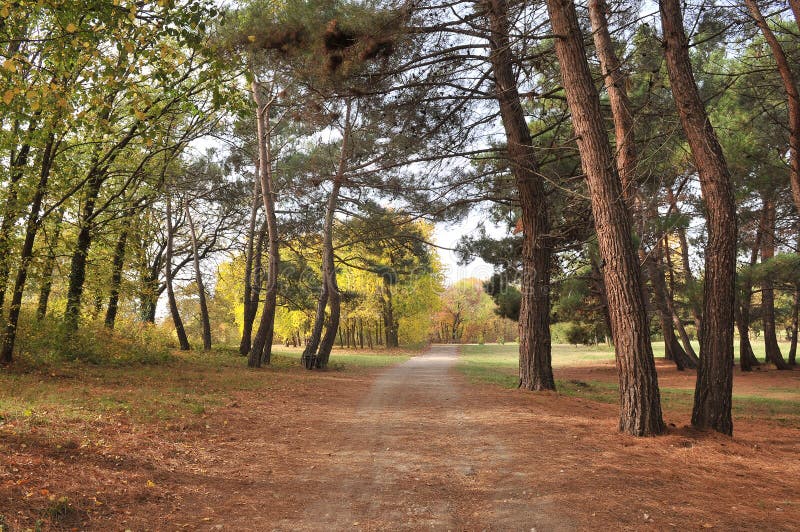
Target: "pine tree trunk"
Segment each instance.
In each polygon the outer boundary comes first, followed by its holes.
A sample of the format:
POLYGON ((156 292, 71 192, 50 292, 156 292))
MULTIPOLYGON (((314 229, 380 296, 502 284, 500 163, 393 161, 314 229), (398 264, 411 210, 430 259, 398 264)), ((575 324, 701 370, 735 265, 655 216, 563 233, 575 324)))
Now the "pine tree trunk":
MULTIPOLYGON (((783 84, 784 91, 787 97, 788 111, 790 177, 791 189, 796 210, 800 215, 800 92, 791 67, 784 50, 762 14, 755 0, 745 0, 746 6, 762 33, 770 48, 783 84)), ((800 24, 800 2, 794 0, 790 3, 798 24, 800 24)))
MULTIPOLYGON (((697 284, 691 268, 688 242, 685 228, 680 225, 677 229, 681 252, 681 260, 683 264, 685 280, 684 286, 689 292, 689 297, 690 307, 698 334, 702 327, 701 309, 694 295, 696 291, 697 284)), ((677 204, 677 199, 670 186, 666 187, 667 193, 667 198, 670 204, 670 208, 673 214, 680 216, 681 212, 677 204)))
POLYGON ((260 84, 254 80, 252 86, 253 97, 257 107, 257 128, 259 143, 259 169, 261 190, 267 226, 268 242, 268 267, 265 291, 265 300, 260 324, 248 358, 248 366, 253 367, 259 367, 262 362, 267 364, 271 363, 271 353, 274 334, 274 322, 277 305, 278 280, 280 261, 280 246, 275 208, 276 195, 272 167, 271 138, 269 115, 271 102, 264 103, 260 88, 260 84))
MULTIPOLYGON (((761 364, 755 355, 749 337, 750 315, 753 291, 751 274, 745 277, 740 290, 739 299, 736 303, 736 322, 740 340, 740 366, 742 371, 752 371, 752 368, 761 364)), ((751 249, 751 255, 749 261, 750 272, 755 267, 761 247, 761 242, 765 221, 766 211, 762 209, 761 218, 757 226, 754 244, 751 249)))
POLYGON ((173 287, 172 270, 172 265, 174 230, 172 219, 172 213, 170 195, 168 190, 166 195, 166 209, 167 239, 165 263, 165 279, 169 307, 178 338, 180 349, 186 351, 191 349, 182 319, 180 315, 175 296, 173 287))
POLYGON ((687 367, 693 367, 686 353, 678 342, 673 328, 672 313, 668 301, 663 269, 660 263, 662 258, 658 244, 651 257, 643 257, 646 265, 653 288, 655 304, 658 311, 660 324, 664 338, 665 352, 665 359, 674 361, 678 370, 682 371, 687 367))
POLYGON ((60 209, 57 214, 53 229, 53 233, 47 242, 47 253, 42 270, 42 281, 38 301, 36 315, 37 322, 43 320, 46 316, 52 289, 53 274, 56 263, 56 255, 55 251, 60 239, 64 210, 60 209))
POLYGON ((574 3, 570 0, 548 0, 547 5, 553 31, 556 36, 555 47, 568 104, 571 112, 583 168, 588 184, 600 252, 603 262, 602 270, 606 288, 620 384, 620 430, 638 436, 660 434, 664 429, 657 378, 641 284, 641 275, 635 249, 632 241, 630 216, 622 196, 621 184, 614 162, 603 122, 599 99, 590 73, 574 3))
POLYGON ((112 261, 112 273, 111 277, 109 302, 104 321, 105 328, 114 330, 116 318, 118 311, 119 297, 124 265, 125 255, 128 235, 128 231, 125 227, 121 232, 119 236, 116 244, 112 261))
MULTIPOLYGON (((780 370, 788 370, 792 367, 785 361, 781 353, 776 332, 774 300, 774 282, 771 275, 765 275, 762 282, 761 305, 765 347, 766 361, 772 363, 780 370)), ((764 223, 761 241, 761 258, 763 264, 774 258, 775 246, 775 231, 776 211, 774 199, 770 193, 765 193, 762 197, 765 216, 763 218, 764 223)))
POLYGON ((660 7, 666 62, 674 99, 699 177, 707 215, 708 240, 705 252, 705 276, 702 321, 700 332, 701 354, 694 400, 692 425, 704 429, 708 428, 727 434, 732 434, 731 402, 732 398, 733 334, 734 314, 733 310, 736 257, 736 215, 730 175, 723 153, 699 95, 692 70, 679 0, 660 0, 660 7))
POLYGON ((490 26, 490 58, 495 80, 495 95, 500 107, 500 113, 506 136, 506 154, 515 180, 519 198, 523 233, 521 299, 519 322, 520 341, 519 352, 519 387, 530 390, 555 390, 551 361, 550 306, 550 275, 552 255, 552 246, 549 235, 550 227, 546 193, 543 179, 539 171, 530 131, 521 103, 513 68, 515 62, 509 40, 508 6, 506 0, 491 0, 486 3, 490 26))
POLYGON ((339 325, 341 306, 341 294, 337 282, 334 258, 333 241, 334 216, 338 201, 340 188, 345 178, 350 140, 351 116, 351 101, 347 99, 346 104, 344 129, 342 133, 342 143, 340 157, 336 173, 326 209, 323 240, 323 281, 327 285, 329 312, 325 333, 320 344, 316 360, 316 368, 326 369, 339 325))
POLYGON ((200 266, 200 260, 198 247, 196 230, 194 226, 188 200, 184 204, 186 217, 190 232, 195 279, 198 293, 202 327, 203 351, 210 351, 212 346, 211 327, 205 289, 200 266))
POLYGON ((245 264, 243 299, 243 314, 242 333, 239 350, 240 355, 247 355, 251 349, 252 341, 252 331, 258 304, 258 298, 253 299, 253 282, 254 272, 253 267, 254 261, 256 230, 256 223, 261 200, 260 195, 260 187, 259 166, 257 162, 252 194, 252 202, 247 237, 245 264))
MULTIPOLYGON (((670 288, 666 292, 666 300, 672 315, 673 324, 678 331, 685 352, 690 361, 687 366, 696 369, 699 365, 699 358, 694 350, 689 337, 687 333, 683 322, 678 315, 674 302, 674 283, 675 275, 673 263, 670 252, 669 242, 666 234, 664 240, 658 244, 663 252, 670 278, 670 288)), ((700 322, 695 313, 695 324, 699 326, 700 322)))
POLYGON ((793 303, 791 331, 790 348, 788 356, 788 363, 792 366, 796 366, 796 360, 798 341, 798 331, 800 319, 800 287, 796 287, 794 293, 794 299, 793 303))
POLYGON ((31 203, 27 221, 25 238, 19 260, 19 265, 13 290, 11 303, 0 355, 0 365, 7 365, 12 362, 18 322, 29 267, 32 260, 35 240, 41 221, 39 217, 42 204, 46 191, 54 156, 55 146, 54 134, 50 134, 48 138, 43 152, 40 175, 31 203))

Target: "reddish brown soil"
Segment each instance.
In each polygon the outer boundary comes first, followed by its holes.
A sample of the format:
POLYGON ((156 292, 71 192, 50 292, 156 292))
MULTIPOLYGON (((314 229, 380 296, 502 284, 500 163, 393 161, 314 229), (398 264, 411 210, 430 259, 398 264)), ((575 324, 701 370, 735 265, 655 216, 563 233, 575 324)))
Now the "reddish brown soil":
MULTIPOLYGON (((124 420, 99 421, 89 426, 66 428, 62 436, 14 433, 0 428, 0 512, 12 529, 34 528, 36 519, 43 518, 44 528, 87 530, 253 530, 393 529, 490 530, 652 529, 793 530, 800 520, 800 431, 770 422, 737 422, 735 439, 685 429, 686 412, 666 412, 667 421, 678 425, 665 437, 638 439, 616 433, 616 406, 553 394, 538 394, 469 383, 451 367, 455 359, 451 348, 440 348, 394 368, 365 372, 301 373, 293 370, 264 392, 241 392, 232 403, 187 426, 134 425, 124 420), (43 515, 55 496, 67 496, 71 504, 65 515, 43 515), (84 447, 69 438, 70 429, 91 434, 92 445, 84 447)), ((559 378, 594 379, 608 368, 561 369, 559 378)), ((662 384, 675 379, 674 385, 691 383, 692 375, 673 375, 664 367, 662 384)))

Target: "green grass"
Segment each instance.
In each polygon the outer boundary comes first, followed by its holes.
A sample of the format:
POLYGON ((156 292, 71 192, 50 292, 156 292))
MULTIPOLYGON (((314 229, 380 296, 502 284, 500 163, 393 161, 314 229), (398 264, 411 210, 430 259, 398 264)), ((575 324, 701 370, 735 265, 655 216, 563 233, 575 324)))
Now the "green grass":
MULTIPOLYGON (((299 367, 300 350, 278 348, 273 351, 272 365, 253 371, 246 367, 246 359, 230 348, 217 348, 210 352, 194 351, 170 354, 157 363, 148 357, 148 363, 119 365, 119 357, 109 356, 105 365, 102 360, 27 358, 9 368, 0 369, 0 424, 19 421, 30 426, 43 426, 121 416, 136 422, 150 423, 167 422, 197 418, 229 402, 236 392, 256 390, 268 393, 271 387, 307 378, 308 374, 299 367)), ((356 372, 398 363, 408 359, 411 353, 341 353, 334 349, 328 370, 340 372, 356 372)))
MULTIPOLYGON (((498 345, 463 345, 458 369, 474 382, 484 382, 514 389, 518 384, 518 344, 498 345)), ((800 424, 800 389, 783 386, 765 386, 762 395, 733 392, 733 411, 736 416, 746 418, 767 418, 790 424, 800 424)), ((559 367, 576 367, 595 364, 612 364, 614 360, 613 348, 605 346, 586 347, 554 344, 552 354, 553 363, 557 376, 559 367)), ((613 404, 618 401, 618 386, 616 382, 597 380, 582 381, 565 379, 556 379, 558 393, 599 402, 613 404)), ((689 379, 686 388, 661 387, 662 401, 666 409, 691 409, 693 398, 693 379, 689 379)), ((663 342, 653 342, 655 356, 663 356, 663 342)), ((763 358, 763 346, 754 346, 758 357, 763 358)))

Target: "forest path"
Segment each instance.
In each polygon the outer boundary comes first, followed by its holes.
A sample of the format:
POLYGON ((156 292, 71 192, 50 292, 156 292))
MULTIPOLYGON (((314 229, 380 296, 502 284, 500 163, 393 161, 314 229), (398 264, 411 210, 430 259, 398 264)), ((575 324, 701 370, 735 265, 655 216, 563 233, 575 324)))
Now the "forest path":
POLYGON ((527 486, 536 483, 515 471, 515 456, 508 451, 514 446, 514 440, 497 434, 463 404, 463 393, 474 391, 454 369, 458 354, 457 346, 434 346, 426 353, 388 370, 378 377, 356 411, 353 426, 358 429, 346 435, 337 453, 337 470, 319 473, 335 481, 328 496, 310 505, 300 521, 283 522, 285 528, 332 529, 356 528, 360 529, 513 530, 550 530, 567 527, 555 522, 546 499, 532 502, 527 486))

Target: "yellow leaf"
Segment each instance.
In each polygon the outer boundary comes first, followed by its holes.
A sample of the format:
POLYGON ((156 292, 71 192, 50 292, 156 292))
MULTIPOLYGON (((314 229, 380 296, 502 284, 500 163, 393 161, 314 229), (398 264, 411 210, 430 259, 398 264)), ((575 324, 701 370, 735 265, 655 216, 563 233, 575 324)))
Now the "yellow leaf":
POLYGON ((139 110, 135 110, 134 113, 135 117, 139 120, 144 120, 146 116, 143 112, 139 110))
POLYGON ((5 4, 0 10, 0 17, 5 18, 7 18, 9 15, 10 14, 7 6, 5 4))
POLYGON ((41 106, 39 102, 40 101, 33 101, 31 104, 31 110, 34 111, 34 112, 39 110, 41 106))
POLYGON ((7 59, 7 60, 3 62, 3 68, 11 72, 16 72, 17 68, 17 65, 15 61, 11 59, 7 59))
POLYGON ((66 27, 66 31, 69 33, 73 33, 77 30, 77 26, 73 23, 69 23, 66 27))
POLYGON ((6 105, 10 104, 14 97, 14 91, 10 89, 6 91, 5 91, 3 95, 3 100, 6 105))
POLYGON ((147 480, 146 485, 149 488, 153 488, 157 485, 151 480, 147 480))
POLYGON ((256 38, 256 36, 254 35, 250 35, 249 34, 248 39, 251 42, 255 42, 256 38))

